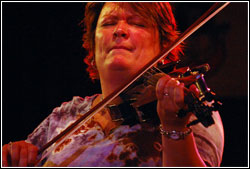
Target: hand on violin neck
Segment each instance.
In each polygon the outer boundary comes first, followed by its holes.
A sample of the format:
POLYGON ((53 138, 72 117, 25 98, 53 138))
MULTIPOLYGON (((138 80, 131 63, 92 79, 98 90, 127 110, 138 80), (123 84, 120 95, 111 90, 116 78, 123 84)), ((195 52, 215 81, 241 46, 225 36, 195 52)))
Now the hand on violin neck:
POLYGON ((187 115, 183 118, 178 118, 177 115, 180 109, 186 109, 187 105, 184 102, 185 91, 191 92, 197 95, 198 89, 194 86, 196 85, 191 85, 189 89, 185 88, 184 83, 179 82, 176 78, 172 78, 168 75, 163 76, 165 77, 161 77, 157 83, 156 88, 156 94, 158 101, 157 105, 157 109, 158 115, 163 126, 168 125, 168 126, 184 128, 188 122, 188 120, 190 116, 190 114, 187 115))

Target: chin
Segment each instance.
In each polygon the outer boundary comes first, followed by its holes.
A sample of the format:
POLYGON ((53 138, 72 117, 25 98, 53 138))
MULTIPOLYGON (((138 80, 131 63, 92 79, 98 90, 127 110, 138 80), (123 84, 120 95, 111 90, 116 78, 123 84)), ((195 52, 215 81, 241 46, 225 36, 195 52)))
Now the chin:
POLYGON ((114 70, 129 70, 133 65, 133 63, 123 56, 118 56, 114 57, 110 60, 108 64, 108 68, 114 70))

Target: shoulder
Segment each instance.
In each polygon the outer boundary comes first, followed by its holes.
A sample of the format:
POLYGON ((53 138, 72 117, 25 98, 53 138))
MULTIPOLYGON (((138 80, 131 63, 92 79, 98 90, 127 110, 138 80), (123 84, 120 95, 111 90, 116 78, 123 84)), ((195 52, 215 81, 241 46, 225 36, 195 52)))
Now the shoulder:
POLYGON ((90 110, 91 108, 92 103, 94 100, 98 95, 97 94, 92 96, 87 96, 83 98, 79 96, 74 96, 73 99, 67 102, 63 102, 59 107, 54 108, 52 112, 47 119, 48 119, 49 123, 49 127, 48 130, 49 136, 53 137, 53 135, 58 133, 70 124, 72 123, 81 116, 90 110))
POLYGON ((214 111, 212 116, 214 120, 214 124, 206 128, 200 122, 196 125, 192 126, 193 132, 194 130, 194 135, 197 147, 201 156, 202 156, 203 160, 207 162, 212 166, 219 166, 221 162, 224 148, 224 133, 223 124, 220 115, 218 111, 214 111))
POLYGON ((84 113, 90 109, 93 101, 99 95, 97 94, 90 96, 83 97, 85 98, 78 96, 74 96, 71 101, 64 102, 58 107, 54 108, 52 112, 52 117, 53 115, 57 116, 70 115, 74 116, 75 115, 84 113))
POLYGON ((34 144, 38 146, 42 145, 47 142, 50 138, 59 133, 59 131, 63 129, 69 124, 75 120, 78 116, 79 115, 86 113, 91 107, 93 100, 99 95, 97 94, 91 96, 87 96, 83 98, 79 96, 74 96, 73 99, 67 102, 63 102, 59 107, 54 108, 51 114, 40 123, 37 127, 28 137, 26 141, 34 144))

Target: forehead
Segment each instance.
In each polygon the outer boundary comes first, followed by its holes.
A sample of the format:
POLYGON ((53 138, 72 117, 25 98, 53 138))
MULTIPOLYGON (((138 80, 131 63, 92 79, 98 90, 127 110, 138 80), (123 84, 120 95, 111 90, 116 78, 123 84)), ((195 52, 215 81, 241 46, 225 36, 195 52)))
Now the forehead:
POLYGON ((138 12, 137 12, 132 8, 130 3, 120 2, 107 2, 102 9, 100 16, 101 17, 115 16, 120 15, 136 16, 140 16, 138 12))

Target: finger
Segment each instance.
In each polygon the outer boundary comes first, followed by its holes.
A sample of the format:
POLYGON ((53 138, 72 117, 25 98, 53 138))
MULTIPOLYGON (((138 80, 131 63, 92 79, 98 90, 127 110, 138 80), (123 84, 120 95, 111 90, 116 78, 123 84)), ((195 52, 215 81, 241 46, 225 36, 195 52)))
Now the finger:
POLYGON ((181 109, 184 105, 184 92, 183 87, 184 89, 184 83, 179 84, 181 85, 175 87, 174 90, 174 97, 173 95, 175 105, 179 108, 177 109, 181 109))
POLYGON ((169 94, 167 95, 173 98, 174 94, 174 91, 175 87, 180 85, 180 82, 177 80, 173 78, 171 78, 166 84, 164 89, 164 93, 165 93, 169 94))
POLYGON ((22 146, 20 152, 20 157, 18 166, 22 167, 27 166, 28 158, 28 150, 27 146, 22 146))
POLYGON ((197 97, 199 97, 200 93, 199 89, 197 88, 195 84, 191 84, 193 85, 190 85, 189 90, 197 97))
POLYGON ((34 166, 34 165, 36 162, 36 160, 38 152, 38 148, 35 146, 28 146, 28 166, 34 166))
POLYGON ((12 166, 18 166, 20 155, 20 148, 19 144, 15 143, 13 143, 12 146, 12 151, 11 160, 12 166))
POLYGON ((3 146, 2 149, 2 163, 4 167, 8 167, 9 166, 8 163, 8 144, 7 144, 3 146))
POLYGON ((174 87, 180 85, 180 82, 174 78, 173 78, 169 79, 169 80, 166 85, 168 87, 174 87))
POLYGON ((156 87, 156 95, 159 100, 162 100, 164 97, 164 92, 165 84, 172 78, 168 75, 167 75, 163 77, 158 80, 156 87))

